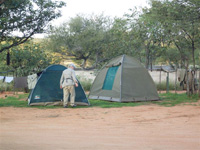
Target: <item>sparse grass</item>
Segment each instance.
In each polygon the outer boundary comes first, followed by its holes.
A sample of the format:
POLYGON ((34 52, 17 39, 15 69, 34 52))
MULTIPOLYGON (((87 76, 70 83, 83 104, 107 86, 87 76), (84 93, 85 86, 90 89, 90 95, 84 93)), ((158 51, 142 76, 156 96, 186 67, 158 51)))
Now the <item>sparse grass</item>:
POLYGON ((32 107, 44 109, 49 108, 60 108, 60 106, 28 106, 28 101, 25 100, 27 99, 29 94, 27 93, 25 94, 19 94, 15 97, 13 96, 9 96, 4 98, 0 98, 0 107, 32 107))
MULTIPOLYGON (((199 99, 198 95, 194 95, 190 97, 188 97, 185 93, 181 94, 168 93, 164 93, 159 95, 161 99, 160 101, 136 102, 125 103, 113 102, 106 101, 100 100, 93 100, 91 99, 89 100, 91 105, 89 106, 78 106, 74 108, 79 108, 98 107, 104 108, 121 107, 132 107, 136 106, 145 105, 156 104, 162 106, 169 107, 181 104, 192 104, 198 101, 199 99)), ((60 108, 63 106, 28 106, 28 102, 26 100, 28 96, 28 94, 20 94, 16 97, 6 97, 5 99, 1 98, 0 99, 0 107, 28 107, 44 109, 53 108, 60 108)))
POLYGON ((28 107, 27 102, 27 101, 21 99, 26 99, 28 96, 28 94, 21 94, 16 97, 11 97, 9 96, 4 98, 0 98, 0 107, 11 107, 9 106, 18 107, 28 107))
MULTIPOLYGON (((167 88, 166 82, 161 82, 161 84, 159 83, 155 83, 157 87, 157 90, 166 90, 167 88)), ((175 90, 175 84, 171 82, 169 82, 169 90, 175 90)), ((181 90, 181 88, 177 82, 176 88, 177 90, 181 90)))
POLYGON ((131 107, 143 105, 147 105, 152 103, 150 102, 132 102, 126 103, 114 102, 99 100, 90 100, 92 99, 89 100, 92 107, 98 107, 105 108, 120 107, 129 107, 127 106, 131 107))
POLYGON ((191 95, 193 96, 188 97, 186 93, 179 94, 171 93, 164 93, 159 95, 161 99, 161 101, 156 101, 151 103, 157 104, 162 106, 166 106, 168 107, 177 105, 187 103, 193 103, 198 101, 199 99, 199 98, 197 94, 195 95, 191 95))

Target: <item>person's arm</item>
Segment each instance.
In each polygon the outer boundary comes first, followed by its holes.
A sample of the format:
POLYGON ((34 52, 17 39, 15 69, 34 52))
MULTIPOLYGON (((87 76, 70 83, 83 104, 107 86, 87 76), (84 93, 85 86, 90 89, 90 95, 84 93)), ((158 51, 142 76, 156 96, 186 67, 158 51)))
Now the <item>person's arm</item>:
POLYGON ((76 78, 75 71, 73 69, 72 74, 72 78, 75 84, 75 87, 78 87, 78 82, 76 78))
POLYGON ((62 74, 60 80, 60 87, 62 90, 62 85, 64 77, 62 72, 62 74))

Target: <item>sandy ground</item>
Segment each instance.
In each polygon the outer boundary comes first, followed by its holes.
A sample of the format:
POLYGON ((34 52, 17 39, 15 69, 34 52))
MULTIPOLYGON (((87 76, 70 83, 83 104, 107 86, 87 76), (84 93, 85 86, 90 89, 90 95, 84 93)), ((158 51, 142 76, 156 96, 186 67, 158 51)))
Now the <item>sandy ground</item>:
POLYGON ((99 108, 95 107, 85 108, 68 108, 48 109, 26 108, 0 107, 0 150, 200 150, 200 101, 195 105, 184 105, 172 107, 163 107, 155 105, 149 105, 134 107, 110 108, 99 108))

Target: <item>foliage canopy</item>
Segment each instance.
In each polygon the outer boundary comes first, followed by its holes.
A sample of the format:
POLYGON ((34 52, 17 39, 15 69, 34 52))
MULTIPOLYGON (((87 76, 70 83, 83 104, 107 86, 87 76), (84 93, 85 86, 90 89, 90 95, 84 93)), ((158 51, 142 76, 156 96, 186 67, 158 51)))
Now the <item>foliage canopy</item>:
POLYGON ((14 46, 16 46, 25 42, 35 34, 38 33, 43 33, 48 23, 54 19, 55 19, 62 15, 58 8, 62 8, 65 4, 64 2, 60 1, 44 0, 0 0, 0 53, 14 46), (14 37, 14 32, 18 34, 14 37), (6 40, 7 44, 2 43, 6 40))

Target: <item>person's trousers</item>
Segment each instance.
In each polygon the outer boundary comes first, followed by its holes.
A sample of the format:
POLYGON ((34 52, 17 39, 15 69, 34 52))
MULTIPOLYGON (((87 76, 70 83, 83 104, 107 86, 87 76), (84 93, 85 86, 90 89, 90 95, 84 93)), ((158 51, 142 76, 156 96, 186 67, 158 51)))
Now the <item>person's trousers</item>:
POLYGON ((70 96, 70 105, 73 106, 74 106, 75 100, 75 89, 74 85, 70 86, 67 86, 63 88, 63 106, 67 106, 68 104, 69 94, 70 96))

